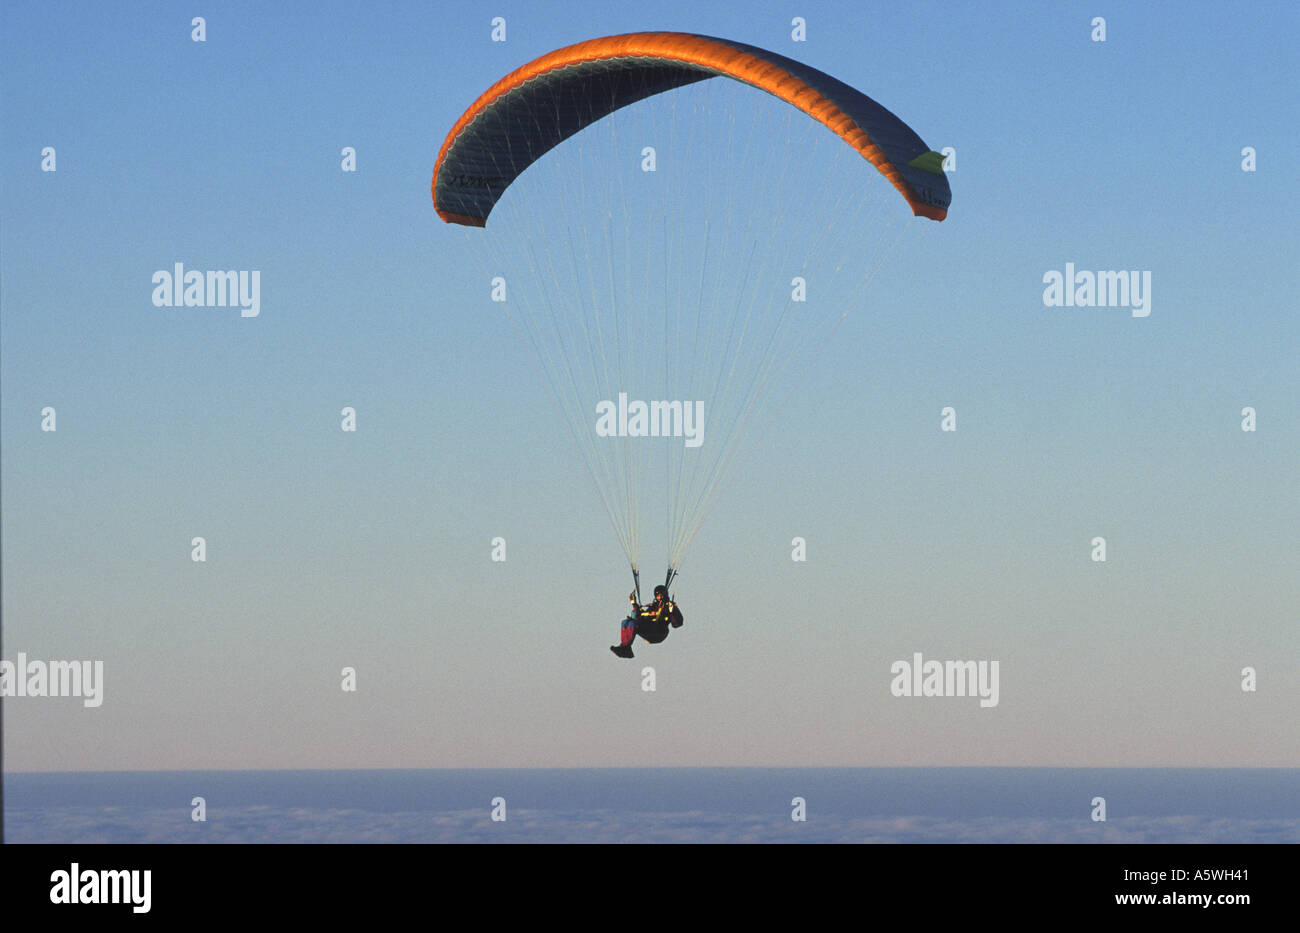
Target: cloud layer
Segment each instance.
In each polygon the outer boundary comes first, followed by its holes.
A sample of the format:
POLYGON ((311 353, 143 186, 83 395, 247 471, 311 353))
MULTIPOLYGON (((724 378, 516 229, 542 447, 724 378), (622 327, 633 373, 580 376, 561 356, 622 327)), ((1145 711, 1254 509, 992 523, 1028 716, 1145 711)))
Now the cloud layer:
POLYGON ((845 819, 810 815, 806 823, 783 822, 769 814, 741 814, 695 810, 675 812, 658 811, 511 809, 505 822, 493 822, 486 807, 475 810, 378 812, 359 809, 252 806, 210 810, 206 823, 192 823, 186 810, 115 806, 91 807, 10 808, 5 811, 6 842, 20 843, 1170 843, 1300 843, 1300 818, 1248 819, 1196 816, 1127 817, 1096 824, 1085 818, 985 817, 968 819, 910 816, 845 819))

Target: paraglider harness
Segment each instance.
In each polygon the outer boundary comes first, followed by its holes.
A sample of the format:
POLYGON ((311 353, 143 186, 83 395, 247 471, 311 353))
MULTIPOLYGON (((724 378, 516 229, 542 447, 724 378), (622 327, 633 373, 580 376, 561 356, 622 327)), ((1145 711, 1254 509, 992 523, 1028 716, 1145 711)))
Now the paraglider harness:
POLYGON ((639 572, 633 568, 635 587, 635 603, 632 616, 636 621, 636 635, 650 643, 660 643, 667 637, 670 626, 676 628, 683 624, 682 616, 675 604, 675 600, 667 591, 677 573, 675 569, 670 568, 663 588, 665 592, 663 602, 656 605, 642 606, 640 602, 639 579, 639 572))

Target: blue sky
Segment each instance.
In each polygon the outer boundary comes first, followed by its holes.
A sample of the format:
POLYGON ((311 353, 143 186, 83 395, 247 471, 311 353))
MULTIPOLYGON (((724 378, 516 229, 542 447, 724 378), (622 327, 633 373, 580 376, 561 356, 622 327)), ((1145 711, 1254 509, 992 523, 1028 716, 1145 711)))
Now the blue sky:
POLYGON ((105 660, 105 706, 53 699, 5 702, 5 765, 10 769, 731 765, 1294 765, 1300 736, 1287 688, 1295 682, 1300 510, 1294 199, 1296 7, 1264 3, 1239 16, 1208 4, 1022 5, 668 4, 654 7, 562 4, 128 6, 8 4, 0 15, 0 389, 5 655, 105 660), (695 541, 678 587, 688 626, 626 666, 607 654, 629 585, 623 556, 504 316, 484 302, 463 231, 440 222, 428 198, 433 159, 454 119, 496 78, 551 49, 592 36, 663 28, 724 36, 788 54, 855 85, 904 117, 933 146, 957 149, 951 214, 875 278, 869 309, 853 313, 695 541), (890 697, 888 664, 919 650, 929 657, 1001 659, 1000 707, 890 697), (261 269, 262 314, 155 309, 150 275, 179 261, 192 268, 261 269), (1042 275, 1065 266, 1153 271, 1152 315, 1042 306, 1042 275), (1106 565, 1086 559, 1094 534, 1111 542, 1106 565), (958 434, 937 431, 942 406, 958 408, 958 434), (358 668, 359 693, 337 689, 342 666, 358 668), (337 430, 342 406, 359 410, 357 434, 337 430), (1242 666, 1260 670, 1258 693, 1238 689, 1242 666), (808 19, 808 42, 790 43, 792 15, 808 19), (508 41, 490 42, 490 17, 507 17, 508 41), (193 535, 208 539, 208 562, 188 560, 193 535), (1245 405, 1259 410, 1259 432, 1238 430, 1245 405), (792 536, 809 540, 808 562, 789 560, 792 536), (339 171, 342 147, 357 148, 359 171, 339 171), (207 17, 207 42, 188 39, 194 14, 207 17), (640 691, 642 664, 656 667, 658 691, 640 691), (58 409, 58 432, 38 430, 44 406, 58 409), (505 564, 488 560, 496 535, 510 542, 505 564), (58 172, 39 171, 44 146, 57 149, 58 172), (1107 17, 1106 43, 1088 39, 1096 15, 1107 17), (1244 146, 1258 150, 1258 171, 1240 171, 1244 146))

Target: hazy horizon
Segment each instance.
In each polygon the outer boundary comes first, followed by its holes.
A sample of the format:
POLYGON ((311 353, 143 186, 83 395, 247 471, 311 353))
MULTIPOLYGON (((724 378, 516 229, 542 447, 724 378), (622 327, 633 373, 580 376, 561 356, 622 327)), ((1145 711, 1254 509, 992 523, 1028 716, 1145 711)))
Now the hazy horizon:
POLYGON ((696 843, 826 842, 839 843, 1294 843, 1300 840, 1300 769, 982 769, 689 768, 683 769, 607 769, 219 772, 12 776, 6 789, 6 840, 19 843, 256 843, 260 842, 339 843, 643 842, 696 843), (1105 820, 1094 819, 1098 796, 1106 800, 1105 820), (192 819, 199 796, 203 802, 203 821, 192 819))

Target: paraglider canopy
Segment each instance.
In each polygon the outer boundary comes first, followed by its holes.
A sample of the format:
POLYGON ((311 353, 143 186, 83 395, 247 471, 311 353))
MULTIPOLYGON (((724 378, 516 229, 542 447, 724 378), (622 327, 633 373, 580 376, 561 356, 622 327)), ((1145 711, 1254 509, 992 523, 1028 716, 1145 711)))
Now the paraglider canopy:
POLYGON ((950 202, 950 189, 935 154, 905 123, 863 93, 822 72, 781 55, 735 41, 684 33, 652 32, 593 39, 551 52, 505 76, 476 100, 451 129, 440 151, 431 188, 438 215, 448 222, 482 227, 502 194, 523 170, 564 140, 612 112, 653 95, 718 75, 743 81, 792 104, 832 130, 879 169, 907 200, 916 215, 943 221, 950 202))

